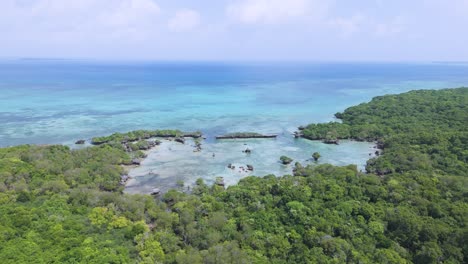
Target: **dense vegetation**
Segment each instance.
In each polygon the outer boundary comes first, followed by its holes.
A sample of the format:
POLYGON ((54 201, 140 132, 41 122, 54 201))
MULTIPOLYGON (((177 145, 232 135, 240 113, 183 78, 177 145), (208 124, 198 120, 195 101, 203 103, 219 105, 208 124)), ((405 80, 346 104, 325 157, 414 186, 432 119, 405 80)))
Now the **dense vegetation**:
POLYGON ((466 102, 467 88, 437 91, 418 91, 395 96, 380 97, 369 103, 350 108, 339 116, 347 127, 352 135, 368 122, 383 134, 371 137, 382 141, 385 153, 369 163, 384 163, 391 168, 385 175, 361 174, 353 165, 342 167, 312 164, 304 167, 296 162, 293 175, 279 177, 271 176, 243 178, 237 185, 225 189, 219 185, 207 186, 200 179, 190 195, 174 189, 165 194, 161 200, 145 195, 127 195, 122 193, 120 177, 124 172, 120 164, 128 163, 132 156, 122 146, 120 137, 97 146, 76 150, 61 146, 22 146, 0 149, 0 261, 6 263, 220 263, 468 263, 467 227, 468 199, 466 160, 466 122, 459 122, 467 119, 466 102), (411 125, 403 111, 420 113, 411 125), (424 128, 423 122, 435 123, 429 128, 424 128), (449 111, 452 117, 438 119, 449 111), (378 121, 384 117, 395 122, 378 121), (442 154, 443 160, 431 160, 442 154), (433 140, 422 141, 426 136, 433 140), (445 107, 435 107, 444 102, 445 107), (404 152, 398 152, 399 147, 404 148, 404 152), (415 111, 421 105, 428 106, 415 111), (367 114, 367 118, 355 117, 367 114), (417 99, 419 104, 411 104, 417 99))
POLYGON ((179 130, 135 130, 137 131, 132 131, 125 133, 115 133, 109 136, 96 137, 91 140, 92 145, 98 145, 112 142, 123 143, 137 141, 144 139, 147 139, 155 137, 189 137, 198 138, 202 136, 201 132, 183 132, 179 130))
POLYGON ((391 95, 375 97, 371 102, 348 108, 342 113, 337 113, 336 117, 341 119, 342 123, 334 122, 323 124, 310 124, 302 132, 304 137, 312 139, 351 139, 372 141, 377 140, 384 150, 385 156, 369 160, 367 167, 368 172, 383 174, 416 170, 430 172, 435 170, 441 173, 464 176, 468 174, 468 88, 458 88, 460 89, 430 90, 414 91, 399 95, 391 95))

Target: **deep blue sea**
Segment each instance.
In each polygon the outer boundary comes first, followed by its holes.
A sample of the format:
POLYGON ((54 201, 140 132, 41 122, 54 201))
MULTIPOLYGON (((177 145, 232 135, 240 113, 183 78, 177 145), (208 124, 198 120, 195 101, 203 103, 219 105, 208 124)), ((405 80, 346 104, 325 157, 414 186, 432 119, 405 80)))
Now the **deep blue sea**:
MULTIPOLYGON (((374 96, 420 89, 435 89, 451 87, 468 86, 468 64, 432 63, 267 63, 123 62, 20 60, 2 60, 0 64, 0 147, 27 143, 40 144, 61 143, 71 145, 78 139, 85 139, 114 132, 141 129, 176 128, 183 130, 200 130, 208 136, 207 143, 213 142, 212 136, 229 132, 249 131, 281 134, 286 139, 277 141, 284 151, 301 152, 310 143, 288 143, 290 135, 298 125, 333 120, 333 114, 353 105, 368 101, 374 96)), ((367 144, 359 157, 346 157, 342 163, 331 157, 322 160, 337 164, 365 162, 369 153, 367 144)), ((221 174, 221 166, 218 171, 210 169, 198 174, 221 174)), ((259 174, 268 173, 268 163, 259 174)), ((275 150, 276 143, 265 148, 275 150)), ((274 169, 273 173, 280 173, 284 171, 274 169)), ((219 166, 224 160, 212 165, 219 166)), ((176 165, 185 164, 183 160, 176 165)))

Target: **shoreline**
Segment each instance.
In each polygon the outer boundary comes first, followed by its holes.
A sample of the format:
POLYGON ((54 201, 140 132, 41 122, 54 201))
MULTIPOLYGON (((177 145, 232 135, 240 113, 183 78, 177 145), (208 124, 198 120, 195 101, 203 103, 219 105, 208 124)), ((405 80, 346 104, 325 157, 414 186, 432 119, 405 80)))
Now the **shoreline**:
POLYGON ((317 150, 326 156, 314 165, 327 163, 338 166, 353 164, 364 170, 365 164, 368 159, 373 158, 376 146, 375 142, 361 142, 353 140, 344 140, 340 146, 328 145, 318 140, 305 139, 300 141, 286 134, 273 141, 265 141, 256 139, 226 140, 203 143, 204 147, 202 151, 194 152, 196 145, 194 141, 184 144, 167 139, 156 147, 143 151, 146 156, 139 165, 124 166, 129 179, 124 185, 126 193, 150 193, 152 188, 159 188, 163 193, 170 189, 179 189, 177 182, 183 181, 186 187, 192 187, 197 178, 203 178, 208 184, 214 183, 217 177, 223 177, 226 187, 236 184, 240 179, 252 175, 261 177, 272 174, 278 177, 282 175, 293 174, 294 161, 290 166, 283 166, 278 159, 284 154, 292 156, 295 162, 299 162, 304 165, 311 164, 312 160, 310 155, 317 150), (252 149, 252 154, 244 153, 245 149, 252 149), (253 171, 246 170, 247 165, 252 165, 253 171), (272 154, 270 150, 275 150, 272 154))

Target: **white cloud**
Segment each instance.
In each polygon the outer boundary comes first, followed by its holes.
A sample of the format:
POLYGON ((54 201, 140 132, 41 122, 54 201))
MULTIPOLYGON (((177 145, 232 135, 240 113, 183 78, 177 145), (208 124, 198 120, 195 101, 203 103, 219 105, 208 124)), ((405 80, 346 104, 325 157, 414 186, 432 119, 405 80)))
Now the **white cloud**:
POLYGON ((401 17, 397 17, 386 23, 378 23, 375 28, 375 35, 381 37, 387 37, 399 34, 405 30, 405 22, 403 18, 401 17))
POLYGON ((253 24, 257 23, 264 24, 278 24, 298 20, 313 20, 317 18, 325 16, 328 10, 329 4, 329 0, 248 0, 243 0, 241 1, 234 2, 227 6, 226 12, 229 18, 235 21, 247 24, 253 24))
POLYGON ((170 19, 168 23, 168 26, 170 30, 178 32, 183 31, 187 31, 191 30, 195 28, 200 25, 201 19, 200 14, 194 10, 188 9, 184 9, 177 12, 176 12, 175 16, 170 19))
POLYGON ((348 37, 362 30, 362 28, 366 22, 367 18, 364 16, 360 14, 356 15, 355 15, 350 18, 335 18, 330 20, 329 23, 332 26, 338 29, 343 37, 348 37))
POLYGON ((151 0, 34 0, 21 3, 21 1, 9 0, 3 0, 1 5, 0 14, 0 27, 5 31, 12 33, 12 37, 24 37, 41 35, 45 38, 64 40, 64 36, 71 40, 75 37, 80 38, 88 37, 93 38, 131 35, 132 36, 142 35, 148 33, 154 25, 156 19, 160 12, 159 6, 151 0))
POLYGON ((361 14, 357 14, 347 18, 338 17, 329 19, 329 25, 338 30, 342 37, 350 37, 356 34, 360 33, 372 36, 381 37, 388 37, 392 36, 397 35, 405 31, 406 25, 405 19, 401 15, 388 20, 379 19, 361 14))

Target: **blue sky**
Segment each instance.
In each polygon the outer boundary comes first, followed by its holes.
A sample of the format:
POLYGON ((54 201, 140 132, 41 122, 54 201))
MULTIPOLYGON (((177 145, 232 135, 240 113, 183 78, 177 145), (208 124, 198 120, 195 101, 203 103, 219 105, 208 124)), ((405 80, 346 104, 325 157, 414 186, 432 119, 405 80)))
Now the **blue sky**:
POLYGON ((0 0, 0 57, 25 57, 159 60, 237 60, 241 61, 286 60, 317 61, 468 61, 468 0, 266 0, 107 0, 0 0))

